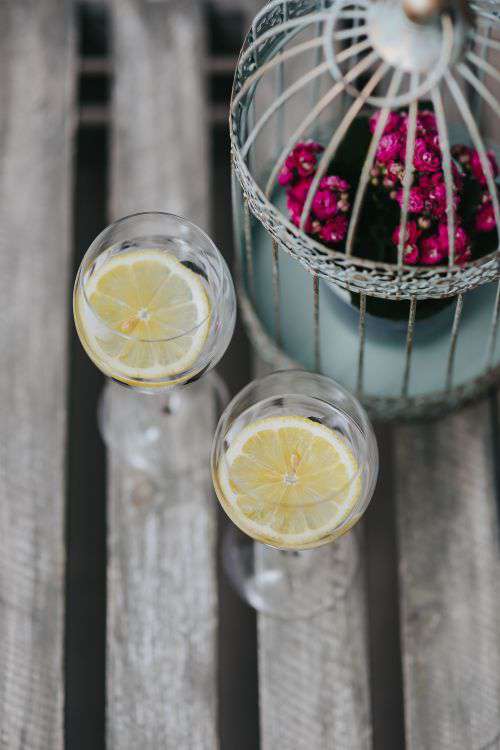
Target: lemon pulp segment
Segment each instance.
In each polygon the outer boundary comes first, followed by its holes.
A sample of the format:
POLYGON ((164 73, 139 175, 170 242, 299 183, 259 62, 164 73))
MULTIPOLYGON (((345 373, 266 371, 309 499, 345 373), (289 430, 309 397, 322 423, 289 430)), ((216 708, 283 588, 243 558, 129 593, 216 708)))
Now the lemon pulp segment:
POLYGON ((216 471, 215 482, 219 497, 227 513, 238 526, 252 537, 279 547, 298 549, 302 547, 313 546, 336 529, 350 514, 360 497, 361 487, 357 461, 347 440, 336 431, 309 418, 298 416, 276 416, 252 421, 238 434, 228 448, 225 461, 221 461, 216 471))
POLYGON ((110 375, 124 381, 173 379, 193 366, 203 349, 210 327, 210 304, 201 278, 166 251, 150 249, 130 251, 113 256, 94 271, 85 283, 86 305, 82 291, 77 292, 75 300, 75 319, 81 338, 89 353, 99 366, 110 375))

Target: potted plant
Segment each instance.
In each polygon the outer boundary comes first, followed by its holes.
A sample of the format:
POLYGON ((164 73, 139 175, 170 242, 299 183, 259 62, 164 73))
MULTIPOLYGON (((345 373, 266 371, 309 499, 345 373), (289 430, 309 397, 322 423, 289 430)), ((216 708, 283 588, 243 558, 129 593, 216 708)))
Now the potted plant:
MULTIPOLYGON (((414 172, 410 191, 403 255, 403 264, 428 266, 446 264, 449 256, 449 243, 446 211, 447 199, 442 156, 435 114, 428 106, 418 111, 414 155, 414 172)), ((390 113, 377 149, 358 225, 361 229, 354 241, 353 252, 357 257, 390 263, 396 263, 400 236, 400 221, 406 153, 408 115, 405 110, 390 113)), ((344 251, 353 195, 358 185, 364 158, 379 117, 379 112, 371 117, 358 117, 318 185, 304 231, 327 247, 344 251)), ((461 265, 494 251, 499 244, 491 198, 477 151, 460 143, 452 146, 453 203, 455 234, 455 263, 461 265)), ((320 142, 310 140, 297 144, 288 156, 278 178, 279 186, 286 191, 286 205, 291 221, 299 227, 305 202, 324 148, 320 142)), ((367 313, 387 319, 400 320, 407 318, 409 304, 367 297, 367 313)), ((417 306, 418 318, 428 317, 443 309, 451 300, 425 300, 417 306)), ((495 177, 499 171, 493 152, 487 152, 495 177)), ((352 304, 359 304, 359 295, 351 293, 352 304)))

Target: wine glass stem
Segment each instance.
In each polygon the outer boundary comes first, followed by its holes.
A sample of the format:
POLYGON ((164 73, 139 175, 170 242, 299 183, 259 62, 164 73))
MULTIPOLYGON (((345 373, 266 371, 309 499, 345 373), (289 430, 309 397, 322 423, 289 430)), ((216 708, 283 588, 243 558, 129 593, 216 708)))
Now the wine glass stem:
POLYGON ((155 477, 166 478, 207 467, 209 446, 217 420, 228 399, 226 386, 217 374, 212 371, 199 380, 188 385, 150 394, 124 388, 116 382, 108 381, 103 391, 99 407, 99 424, 101 433, 108 448, 126 463, 155 477))

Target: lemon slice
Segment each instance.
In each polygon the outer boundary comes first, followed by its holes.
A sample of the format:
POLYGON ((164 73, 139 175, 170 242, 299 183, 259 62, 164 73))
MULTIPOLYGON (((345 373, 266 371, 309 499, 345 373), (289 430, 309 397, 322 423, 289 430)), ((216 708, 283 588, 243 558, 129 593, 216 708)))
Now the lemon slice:
MULTIPOLYGON (((277 416, 257 420, 247 425, 231 442, 224 461, 217 467, 215 479, 216 490, 227 513, 240 528, 252 537, 279 547, 297 549, 316 545, 335 536, 335 531, 350 515, 361 493, 361 482, 356 459, 347 441, 337 432, 308 418, 299 416, 277 416)), ((354 524, 358 517, 353 517, 342 532, 354 524)))
POLYGON ((180 262, 176 257, 162 250, 149 249, 132 251, 116 255, 94 269, 93 273, 84 283, 88 305, 84 303, 82 292, 77 293, 75 304, 75 319, 82 342, 98 366, 113 377, 131 383, 137 380, 146 385, 148 380, 173 379, 193 366, 202 350, 210 329, 210 304, 200 277, 180 262))

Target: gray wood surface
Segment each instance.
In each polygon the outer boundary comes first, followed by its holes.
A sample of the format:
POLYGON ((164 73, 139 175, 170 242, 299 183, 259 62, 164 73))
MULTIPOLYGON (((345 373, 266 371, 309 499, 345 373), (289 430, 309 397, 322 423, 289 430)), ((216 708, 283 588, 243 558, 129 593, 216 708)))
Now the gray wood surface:
MULTIPOLYGON (((107 673, 107 733, 109 749, 164 748, 203 749, 216 747, 216 634, 215 511, 207 460, 215 419, 213 399, 192 399, 189 408, 171 419, 171 438, 193 464, 169 488, 157 492, 144 478, 121 465, 113 455, 109 462, 109 539, 107 673)), ((190 0, 157 2, 118 0, 113 5, 115 72, 112 143, 112 212, 114 217, 138 210, 160 209, 180 213, 205 226, 208 214, 208 173, 205 95, 202 65, 204 57, 203 23, 198 3, 190 0)))
POLYGON ((108 748, 181 748, 203 750, 216 747, 216 666, 215 653, 216 617, 216 581, 214 572, 216 533, 213 515, 215 507, 208 470, 208 451, 216 417, 214 400, 199 392, 178 415, 169 416, 171 431, 164 439, 175 443, 176 450, 189 458, 188 466, 161 491, 143 475, 126 468, 111 457, 109 470, 108 676, 108 748))
POLYGON ((0 746, 7 749, 56 750, 63 747, 64 515, 64 460, 66 425, 66 391, 69 284, 71 188, 71 147, 73 110, 74 38, 69 6, 64 0, 4 0, 0 5, 0 94, 0 280, 3 372, 0 383, 0 746))
MULTIPOLYGON (((258 615, 259 674, 259 692, 262 750, 330 750, 370 750, 372 737, 369 682, 369 664, 366 601, 366 585, 363 561, 363 534, 360 528, 329 546, 330 559, 322 560, 326 574, 311 581, 311 586, 322 587, 332 568, 338 573, 335 602, 331 610, 307 619, 288 621, 264 615, 258 615)), ((255 357, 255 375, 259 377, 269 373, 269 367, 255 357)))
MULTIPOLYGON (((286 621, 262 615, 258 618, 261 737, 263 750, 329 750, 368 750, 371 746, 371 726, 369 684, 369 657, 367 647, 367 622, 365 602, 365 582, 360 553, 362 546, 361 537, 354 532, 330 546, 330 565, 325 564, 325 578, 332 568, 338 572, 338 579, 346 584, 338 587, 338 596, 332 609, 308 619, 286 621)), ((321 576, 310 582, 312 587, 322 586, 321 576)))
POLYGON ((142 210, 163 210, 187 216, 207 229, 209 211, 208 196, 208 125, 206 101, 207 91, 203 66, 205 58, 205 27, 200 0, 113 0, 115 83, 113 94, 112 181, 111 214, 116 217, 142 210))
POLYGON ((500 562, 498 541, 499 525, 496 511, 494 465, 500 458, 493 453, 490 406, 487 400, 442 420, 427 424, 398 427, 396 431, 395 479, 396 483, 400 555, 401 617, 405 696, 405 716, 408 747, 412 750, 500 748, 500 562))

